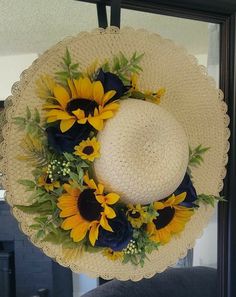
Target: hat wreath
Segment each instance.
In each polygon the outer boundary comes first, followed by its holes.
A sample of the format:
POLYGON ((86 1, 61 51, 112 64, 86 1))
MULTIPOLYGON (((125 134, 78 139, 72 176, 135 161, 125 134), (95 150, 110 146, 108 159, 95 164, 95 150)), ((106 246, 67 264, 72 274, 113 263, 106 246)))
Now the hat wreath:
POLYGON ((21 227, 34 243, 59 262, 75 270, 106 278, 132 279, 137 280, 163 270, 185 254, 199 235, 213 210, 216 201, 224 200, 219 194, 225 172, 228 132, 226 126, 228 122, 221 96, 212 83, 190 57, 170 42, 142 31, 109 29, 81 34, 77 37, 66 40, 47 52, 33 64, 17 90, 13 91, 12 106, 8 109, 3 148, 4 156, 3 171, 6 176, 4 182, 14 214, 21 223, 21 227), (152 54, 155 50, 157 58, 152 54))

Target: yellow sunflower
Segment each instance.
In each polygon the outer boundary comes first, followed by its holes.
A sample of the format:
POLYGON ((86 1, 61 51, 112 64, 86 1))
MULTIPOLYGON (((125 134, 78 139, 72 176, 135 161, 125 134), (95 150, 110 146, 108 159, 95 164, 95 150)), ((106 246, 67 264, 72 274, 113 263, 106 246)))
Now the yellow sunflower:
POLYGON ((116 92, 115 90, 111 90, 105 93, 102 83, 98 81, 93 82, 87 77, 83 78, 75 79, 72 80, 68 79, 69 92, 63 86, 56 84, 53 90, 54 97, 58 104, 48 104, 44 105, 44 109, 50 110, 46 113, 47 123, 58 121, 60 121, 60 128, 62 132, 65 132, 71 128, 74 124, 76 122, 80 124, 84 124, 88 122, 98 131, 103 128, 103 121, 110 118, 114 116, 114 112, 119 108, 119 104, 114 102, 107 104, 110 99, 113 98, 116 92), (95 104, 91 104, 93 110, 89 110, 89 113, 84 110, 80 108, 76 108, 76 105, 81 99, 91 101, 95 104))
POLYGON ((119 251, 113 251, 112 249, 108 248, 109 249, 105 249, 103 252, 103 255, 107 257, 109 259, 113 261, 115 261, 119 259, 123 259, 124 253, 119 251))
POLYGON ((99 143, 94 136, 90 141, 89 137, 87 140, 81 141, 79 145, 77 146, 75 146, 75 150, 74 154, 79 156, 82 158, 80 159, 88 160, 92 162, 95 160, 93 159, 100 157, 100 153, 99 152, 100 148, 100 144, 99 143))
POLYGON ((154 207, 157 211, 159 215, 152 222, 147 224, 147 229, 149 236, 150 234, 150 239, 156 242, 164 244, 169 242, 171 238, 172 234, 180 233, 184 229, 185 225, 193 214, 193 209, 184 207, 178 204, 185 200, 186 195, 186 191, 176 196, 173 194, 170 198, 165 201, 155 202, 154 207))
POLYGON ((100 226, 106 230, 111 232, 113 231, 109 224, 107 219, 113 219, 116 215, 115 211, 109 206, 117 202, 119 198, 118 194, 112 193, 105 195, 103 193, 105 187, 101 184, 96 185, 95 182, 86 175, 84 179, 88 186, 89 187, 83 190, 83 191, 68 184, 64 184, 65 193, 59 197, 57 205, 60 210, 61 208, 60 217, 65 218, 61 226, 65 230, 71 230, 70 235, 74 242, 78 242, 84 239, 88 231, 89 233, 89 241, 94 246, 99 234, 99 228, 100 226))
POLYGON ((140 204, 134 205, 129 204, 127 205, 128 209, 126 213, 127 217, 131 224, 134 228, 140 228, 142 224, 146 222, 147 218, 147 213, 143 207, 140 204))
POLYGON ((53 189, 55 188, 59 188, 60 186, 60 185, 59 181, 53 181, 53 180, 49 178, 47 173, 43 174, 38 178, 38 183, 37 183, 39 187, 44 187, 47 192, 55 190, 53 189))

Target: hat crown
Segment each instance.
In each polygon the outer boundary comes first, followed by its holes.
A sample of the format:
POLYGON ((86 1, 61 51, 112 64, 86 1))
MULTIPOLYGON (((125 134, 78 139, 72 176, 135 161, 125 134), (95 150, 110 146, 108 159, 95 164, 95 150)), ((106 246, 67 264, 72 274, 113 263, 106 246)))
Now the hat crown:
POLYGON ((123 201, 127 203, 139 204, 145 204, 165 198, 172 194, 181 182, 186 172, 189 155, 188 143, 186 135, 183 128, 171 114, 163 108, 157 105, 139 100, 133 99, 128 99, 121 102, 119 110, 115 116, 107 122, 105 128, 98 134, 98 139, 101 144, 101 157, 95 161, 94 167, 96 175, 99 181, 105 185, 106 190, 116 192, 120 194, 123 201))

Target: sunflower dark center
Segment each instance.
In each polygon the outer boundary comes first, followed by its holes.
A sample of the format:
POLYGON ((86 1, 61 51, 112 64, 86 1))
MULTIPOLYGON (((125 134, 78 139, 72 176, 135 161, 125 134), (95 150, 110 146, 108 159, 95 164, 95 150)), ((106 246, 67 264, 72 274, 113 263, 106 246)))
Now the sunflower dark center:
POLYGON ((87 155, 91 155, 94 151, 94 148, 91 146, 86 146, 83 150, 82 152, 87 155))
POLYGON ((131 211, 133 210, 129 211, 129 216, 135 219, 137 218, 141 218, 139 217, 141 216, 139 212, 133 211, 131 211))
POLYGON ((88 116, 89 114, 93 114, 94 109, 97 107, 98 107, 98 105, 95 101, 91 100, 83 99, 74 99, 70 101, 69 102, 67 105, 66 110, 70 115, 74 115, 73 114, 72 112, 78 109, 80 109, 84 111, 85 112, 85 116, 88 116))
POLYGON ((80 195, 78 200, 78 204, 77 204, 79 211, 81 215, 85 220, 90 221, 99 220, 101 216, 101 213, 103 209, 100 204, 96 199, 94 194, 94 190, 90 189, 85 189, 80 195))
POLYGON ((45 181, 48 185, 49 184, 51 183, 51 180, 48 176, 45 181))
POLYGON ((170 207, 166 207, 166 208, 159 210, 158 211, 159 216, 154 220, 153 221, 155 225, 157 230, 163 228, 169 224, 173 218, 175 213, 175 209, 170 207))

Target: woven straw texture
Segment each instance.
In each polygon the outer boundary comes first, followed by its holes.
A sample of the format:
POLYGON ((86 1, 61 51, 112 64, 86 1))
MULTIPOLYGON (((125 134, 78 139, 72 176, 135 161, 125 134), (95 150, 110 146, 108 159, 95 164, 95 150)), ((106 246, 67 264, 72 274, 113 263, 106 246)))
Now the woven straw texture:
POLYGON ((121 102, 120 109, 115 116, 107 122, 105 127, 99 134, 98 139, 101 144, 101 157, 95 161, 94 166, 96 174, 99 182, 103 183, 108 191, 114 191, 119 194, 124 202, 134 204, 145 204, 165 198, 172 194, 180 184, 186 172, 189 158, 189 150, 187 138, 183 129, 173 116, 163 108, 152 103, 142 101, 135 99, 129 99, 121 102))
MULTIPOLYGON (((156 34, 150 34, 143 30, 136 31, 130 28, 125 28, 120 31, 116 28, 109 28, 105 30, 99 28, 91 33, 82 32, 75 38, 67 38, 42 55, 30 68, 22 73, 21 80, 12 87, 12 95, 8 100, 8 106, 5 118, 6 123, 3 129, 3 136, 4 140, 1 146, 1 154, 3 158, 1 162, 2 182, 7 194, 7 200, 10 205, 27 203, 27 196, 23 187, 16 182, 20 178, 31 178, 31 169, 22 162, 16 160, 16 155, 22 153, 19 144, 23 136, 12 123, 12 117, 24 114, 27 106, 40 108, 42 101, 38 99, 35 93, 35 80, 45 73, 52 74, 59 70, 61 58, 64 54, 67 46, 72 54, 73 61, 78 61, 81 67, 85 69, 96 57, 102 61, 121 51, 126 55, 130 56, 135 51, 145 54, 141 64, 144 70, 139 82, 139 88, 147 90, 164 86, 168 90, 160 106, 171 113, 184 129, 191 147, 195 147, 200 144, 211 148, 205 155, 205 162, 200 168, 193 170, 194 182, 198 193, 202 193, 218 195, 223 186, 223 181, 227 159, 229 131, 227 127, 229 122, 222 92, 216 89, 213 79, 208 77, 205 68, 198 66, 195 58, 186 54, 182 48, 177 47, 170 41, 162 38, 156 34)), ((180 258, 185 256, 188 249, 193 247, 196 238, 200 237, 203 229, 207 224, 210 217, 214 210, 209 206, 201 205, 186 226, 185 230, 160 249, 152 253, 143 268, 133 266, 129 264, 124 265, 120 262, 113 262, 103 257, 100 253, 80 255, 78 250, 66 250, 61 247, 48 243, 34 242, 34 231, 29 228, 33 218, 12 207, 12 212, 19 222, 22 230, 31 240, 37 246, 46 254, 65 266, 69 266, 73 271, 86 273, 93 277, 100 276, 106 279, 116 278, 122 280, 132 279, 137 281, 144 277, 148 278, 174 264, 180 258)))

